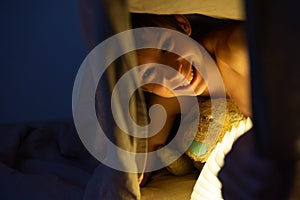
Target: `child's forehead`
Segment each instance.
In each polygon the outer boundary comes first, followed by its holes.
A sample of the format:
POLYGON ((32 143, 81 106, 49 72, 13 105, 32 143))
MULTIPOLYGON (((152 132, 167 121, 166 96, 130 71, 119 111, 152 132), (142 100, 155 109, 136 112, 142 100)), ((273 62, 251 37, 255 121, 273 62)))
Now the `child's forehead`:
POLYGON ((143 49, 136 50, 136 53, 138 61, 144 63, 155 62, 157 59, 159 55, 159 51, 160 51, 159 49, 147 48, 143 49))

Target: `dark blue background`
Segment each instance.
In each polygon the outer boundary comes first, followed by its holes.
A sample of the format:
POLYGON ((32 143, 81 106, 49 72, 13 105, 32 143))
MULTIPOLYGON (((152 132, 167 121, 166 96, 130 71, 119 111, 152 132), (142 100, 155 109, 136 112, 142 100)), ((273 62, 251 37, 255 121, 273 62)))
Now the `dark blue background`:
POLYGON ((8 123, 64 119, 73 117, 71 108, 73 83, 78 69, 80 65, 87 53, 80 27, 78 12, 78 4, 77 0, 53 0, 49 1, 39 0, 6 0, 0 2, 0 22, 1 26, 0 37, 0 57, 1 61, 0 70, 0 123, 8 123))

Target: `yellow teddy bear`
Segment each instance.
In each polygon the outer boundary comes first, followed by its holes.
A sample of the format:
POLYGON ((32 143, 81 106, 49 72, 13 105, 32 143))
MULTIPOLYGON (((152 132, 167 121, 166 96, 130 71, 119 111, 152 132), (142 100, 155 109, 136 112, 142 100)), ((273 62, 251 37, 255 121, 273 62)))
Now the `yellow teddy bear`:
MULTIPOLYGON (((195 167, 201 170, 203 166, 212 151, 215 147, 218 142, 221 142, 226 132, 231 130, 233 126, 237 126, 241 121, 246 120, 246 118, 239 109, 237 105, 230 99, 223 99, 201 99, 199 102, 199 109, 200 113, 199 122, 194 121, 190 123, 198 123, 198 129, 196 135, 187 128, 185 135, 187 141, 192 139, 192 142, 189 142, 190 146, 188 148, 182 147, 187 149, 185 154, 178 158, 178 159, 167 166, 168 170, 175 175, 183 175, 188 173, 195 169, 195 167), (194 138, 189 138, 189 134, 195 136, 194 138)), ((165 162, 173 156, 178 155, 178 151, 168 148, 164 148, 164 150, 160 152, 158 156, 163 163, 168 164, 165 162)), ((189 113, 186 118, 193 116, 193 113, 189 113)), ((192 109, 193 111, 198 109, 192 109)))

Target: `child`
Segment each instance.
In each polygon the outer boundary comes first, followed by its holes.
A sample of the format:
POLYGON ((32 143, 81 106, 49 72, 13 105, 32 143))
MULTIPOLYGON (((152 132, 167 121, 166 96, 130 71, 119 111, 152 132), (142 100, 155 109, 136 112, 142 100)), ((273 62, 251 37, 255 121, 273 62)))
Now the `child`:
MULTIPOLYGON (((192 33, 194 28, 198 30, 201 24, 195 24, 191 25, 190 21, 185 15, 162 15, 140 14, 132 14, 132 23, 134 28, 141 27, 154 27, 152 26, 167 28, 178 31, 189 36, 193 36, 193 39, 203 46, 215 61, 222 77, 224 84, 227 97, 234 101, 245 116, 251 116, 250 95, 250 85, 248 53, 247 46, 243 24, 241 22, 229 23, 224 26, 207 31, 196 35, 192 33)), ((214 91, 215 95, 209 91, 205 82, 198 71, 194 69, 190 61, 174 53, 158 49, 150 49, 145 49, 137 50, 138 65, 149 63, 158 63, 166 65, 174 69, 186 78, 187 82, 178 82, 177 88, 182 88, 188 86, 194 90, 195 96, 200 97, 218 96, 218 90, 214 91)), ((142 87, 146 91, 152 93, 149 98, 149 105, 160 104, 164 107, 167 114, 167 119, 162 129, 155 135, 148 139, 148 152, 152 152, 165 145, 171 129, 178 114, 182 114, 178 101, 173 92, 164 86, 156 84, 147 84, 142 87)), ((155 76, 151 70, 144 70, 140 76, 144 78, 151 76, 155 76)), ((148 172, 144 177, 141 185, 145 184, 149 176, 148 172)), ((187 105, 186 111, 194 105, 187 105)), ((147 164, 151 165, 151 160, 147 164)))

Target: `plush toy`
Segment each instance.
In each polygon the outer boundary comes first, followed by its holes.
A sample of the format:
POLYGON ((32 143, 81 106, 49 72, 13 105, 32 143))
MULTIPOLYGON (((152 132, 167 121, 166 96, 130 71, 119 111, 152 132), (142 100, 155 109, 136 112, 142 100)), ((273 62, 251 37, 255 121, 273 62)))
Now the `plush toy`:
MULTIPOLYGON (((183 148, 187 149, 186 153, 181 156, 178 159, 167 166, 168 170, 175 175, 183 175, 188 173, 195 169, 195 167, 200 170, 201 170, 204 164, 208 158, 210 154, 215 147, 217 143, 221 141, 227 131, 230 131, 233 127, 238 125, 240 121, 246 120, 242 113, 239 109, 237 105, 230 99, 203 99, 199 101, 199 109, 200 113, 199 122, 188 119, 192 123, 198 123, 198 129, 196 135, 187 128, 184 140, 193 142, 189 142, 190 146, 187 148, 183 147, 187 142, 182 142, 183 148), (190 135, 196 136, 190 139, 190 135)), ((178 151, 168 148, 164 148, 164 150, 160 152, 158 156, 162 162, 168 164, 166 161, 175 156, 178 156, 178 151)), ((194 110, 198 110, 193 108, 191 113, 189 113, 185 118, 190 118, 194 116, 192 112, 194 110)))

